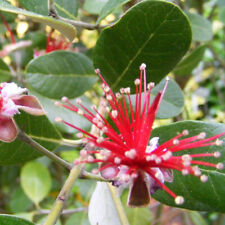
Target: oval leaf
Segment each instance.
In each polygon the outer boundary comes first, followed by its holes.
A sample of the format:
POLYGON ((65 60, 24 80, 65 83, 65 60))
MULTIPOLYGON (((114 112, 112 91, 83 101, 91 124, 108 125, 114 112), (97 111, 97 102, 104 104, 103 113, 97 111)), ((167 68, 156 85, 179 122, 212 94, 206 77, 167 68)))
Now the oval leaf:
POLYGON ((212 26, 210 22, 202 16, 200 15, 187 12, 186 11, 187 16, 188 16, 191 23, 192 28, 193 32, 193 40, 198 41, 207 41, 211 40, 213 35, 212 26))
MULTIPOLYGON (((20 114, 15 116, 18 126, 22 129, 31 137, 36 141, 37 141, 46 148, 51 151, 55 149, 59 144, 61 137, 57 131, 45 116, 38 117, 29 115, 25 113, 20 114)), ((17 139, 17 140, 11 143, 6 143, 0 142, 0 165, 19 164, 27 161, 42 156, 37 151, 23 142, 17 139)))
MULTIPOLYGON (((47 113, 46 115, 49 119, 60 131, 69 133, 73 134, 77 132, 75 129, 61 123, 57 123, 55 120, 56 117, 60 117, 65 120, 71 123, 84 130, 89 130, 91 126, 90 122, 88 121, 83 117, 63 107, 56 107, 55 104, 55 100, 45 97, 32 90, 31 93, 37 97, 42 105, 44 109, 47 113)), ((91 107, 92 103, 86 96, 81 96, 80 98, 84 104, 87 108, 91 107)), ((76 99, 70 99, 70 102, 75 104, 76 103, 76 99)))
MULTIPOLYGON (((215 168, 203 167, 200 166, 202 173, 208 175, 208 182, 202 183, 199 178, 191 175, 184 176, 179 172, 175 171, 174 176, 174 182, 165 184, 178 195, 184 196, 185 201, 183 205, 175 205, 174 199, 162 190, 156 192, 153 197, 162 202, 169 205, 177 207, 185 208, 193 210, 206 211, 212 211, 225 212, 225 191, 224 187, 225 179, 225 169, 221 170, 216 170, 215 168)), ((193 136, 198 134, 202 132, 206 132, 208 138, 209 137, 225 131, 225 125, 214 123, 209 123, 193 121, 186 121, 184 122, 179 122, 169 125, 160 127, 153 130, 152 137, 158 136, 160 139, 160 144, 173 137, 179 132, 181 132, 186 129, 189 131, 189 136, 193 136)), ((225 162, 225 143, 221 146, 210 146, 202 148, 198 148, 188 151, 183 152, 183 154, 187 154, 191 151, 195 153, 211 152, 220 151, 222 156, 219 159, 208 157, 205 160, 212 163, 225 162)), ((222 137, 221 140, 225 140, 225 137, 222 137)))
POLYGON ((185 76, 186 75, 190 75, 193 69, 198 66, 198 65, 202 59, 204 55, 206 48, 206 46, 204 45, 197 48, 190 54, 186 57, 175 67, 174 71, 173 71, 175 75, 185 76))
POLYGON ((26 194, 33 202, 37 204, 45 198, 48 194, 50 190, 51 186, 51 178, 48 169, 41 164, 36 162, 30 162, 23 166, 21 173, 21 185, 23 189, 26 194))
POLYGON ((159 82, 178 62, 188 49, 191 41, 191 29, 188 21, 186 17, 178 7, 170 3, 161 1, 143 1, 133 7, 113 26, 104 30, 101 34, 94 50, 94 61, 95 67, 100 69, 104 77, 113 89, 117 90, 122 86, 126 87, 129 86, 135 87, 133 81, 135 80, 140 72, 139 67, 143 62, 147 64, 148 75, 147 80, 150 81, 159 82))
POLYGON ((0 216, 0 224, 3 225, 34 225, 33 223, 28 221, 24 219, 22 219, 18 217, 4 214, 3 214, 1 215, 0 216))
POLYGON ((28 82, 34 89, 36 91, 42 95, 50 98, 57 99, 66 96, 69 98, 73 98, 82 95, 86 90, 90 89, 97 80, 98 79, 94 72, 94 69, 91 60, 84 55, 80 53, 76 53, 64 51, 56 51, 51 53, 37 58, 33 60, 28 64, 26 77, 28 82))
POLYGON ((51 17, 43 16, 39 14, 28 11, 15 7, 11 5, 7 2, 3 0, 0 0, 0 11, 8 12, 16 14, 21 14, 30 18, 36 22, 39 22, 49 26, 59 31, 64 35, 71 41, 75 38, 76 34, 76 32, 75 28, 71 25, 67 23, 54 19, 51 17))

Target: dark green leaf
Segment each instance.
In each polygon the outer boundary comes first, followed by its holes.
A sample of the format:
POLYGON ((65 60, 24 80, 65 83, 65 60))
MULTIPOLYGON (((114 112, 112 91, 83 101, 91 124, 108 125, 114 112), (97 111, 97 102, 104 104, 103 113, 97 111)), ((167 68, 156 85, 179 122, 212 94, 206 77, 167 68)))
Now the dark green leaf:
MULTIPOLYGON (((76 126, 85 130, 89 130, 91 126, 90 122, 89 122, 83 117, 69 110, 62 107, 56 107, 55 104, 55 100, 51 99, 50 99, 39 94, 37 92, 31 91, 32 95, 34 95, 38 98, 47 114, 46 115, 53 124, 59 129, 63 132, 71 133, 75 133, 77 132, 75 129, 65 125, 61 123, 56 123, 55 120, 56 117, 60 117, 70 123, 76 125, 76 126)), ((88 108, 92 105, 90 99, 84 96, 80 98, 86 107, 88 108)), ((71 103, 75 103, 76 99, 73 99, 69 101, 73 102, 71 103)))
MULTIPOLYGON (((191 175, 184 176, 179 172, 174 172, 174 179, 173 183, 168 183, 166 184, 175 194, 183 196, 185 200, 184 204, 179 206, 174 204, 174 199, 162 190, 156 192, 153 197, 162 202, 169 205, 179 207, 190 209, 192 210, 209 211, 225 212, 225 191, 224 187, 225 179, 225 170, 216 170, 215 168, 203 167, 200 166, 202 173, 208 175, 208 181, 204 183, 201 182, 198 177, 195 177, 191 175)), ((161 144, 173 137, 179 132, 181 132, 186 129, 189 131, 189 136, 197 135, 202 132, 206 132, 208 138, 209 137, 225 131, 225 125, 216 123, 209 123, 193 121, 186 121, 184 122, 179 122, 169 125, 160 127, 153 130, 152 137, 158 136, 160 139, 160 144, 161 144)), ((221 146, 211 146, 200 148, 182 152, 184 154, 192 152, 196 153, 211 152, 220 151, 222 156, 218 159, 209 157, 202 159, 200 159, 212 163, 225 162, 225 146, 224 144, 221 146)), ((221 140, 225 140, 224 136, 221 140)))
MULTIPOLYGON (((60 141, 61 137, 57 131, 45 116, 38 117, 29 115, 25 113, 20 113, 22 114, 16 115, 16 119, 18 126, 22 129, 31 137, 49 150, 54 150, 58 145, 60 141)), ((17 164, 42 156, 29 146, 19 140, 17 140, 11 143, 6 143, 0 142, 0 165, 17 164)))
POLYGON ((212 39, 213 34, 212 30, 212 26, 210 22, 202 16, 200 15, 187 12, 186 11, 187 16, 188 16, 192 26, 193 34, 193 40, 198 41, 208 41, 212 39))
POLYGON ((104 77, 114 90, 118 90, 122 86, 126 87, 129 86, 135 87, 133 82, 139 75, 139 67, 143 62, 147 64, 147 80, 150 81, 159 82, 178 62, 188 49, 191 41, 191 29, 188 21, 186 17, 178 7, 170 3, 161 1, 143 1, 130 9, 115 25, 104 30, 101 34, 94 50, 94 61, 95 67, 100 69, 104 77))
POLYGON ((47 168, 41 164, 37 162, 30 162, 24 165, 21 171, 21 185, 23 189, 26 194, 33 202, 37 204, 43 200, 48 194, 50 190, 51 186, 51 177, 49 172, 47 168))
POLYGON ((204 45, 197 48, 190 54, 181 61, 175 68, 173 72, 176 74, 174 75, 190 75, 192 71, 199 63, 202 59, 204 55, 206 49, 206 45, 205 47, 204 45))
POLYGON ((108 15, 114 11, 112 10, 114 10, 119 7, 125 4, 130 1, 132 0, 109 0, 103 7, 100 12, 99 15, 99 19, 98 17, 97 23, 98 23, 108 15))
POLYGON ((84 55, 80 53, 75 53, 64 51, 56 51, 51 53, 37 58, 33 60, 28 64, 26 78, 27 76, 27 81, 34 89, 36 91, 42 95, 50 98, 57 99, 66 96, 69 98, 73 98, 81 95, 87 90, 91 88, 93 84, 97 81, 97 76, 94 75, 94 69, 91 60, 84 55))
POLYGON ((99 14, 101 11, 103 7, 108 1, 109 0, 85 0, 85 2, 83 6, 83 9, 88 12, 92 14, 99 14))
POLYGON ((3 214, 1 215, 0 216, 0 224, 3 225, 34 225, 33 223, 28 221, 24 219, 22 219, 18 217, 4 214, 3 214))
POLYGON ((51 17, 43 16, 39 14, 28 11, 15 7, 11 5, 7 2, 3 0, 0 0, 0 11, 9 12, 15 14, 21 14, 28 17, 37 22, 39 22, 54 28, 58 30, 70 40, 72 41, 75 38, 76 32, 75 28, 71 25, 58 20, 54 19, 51 17))

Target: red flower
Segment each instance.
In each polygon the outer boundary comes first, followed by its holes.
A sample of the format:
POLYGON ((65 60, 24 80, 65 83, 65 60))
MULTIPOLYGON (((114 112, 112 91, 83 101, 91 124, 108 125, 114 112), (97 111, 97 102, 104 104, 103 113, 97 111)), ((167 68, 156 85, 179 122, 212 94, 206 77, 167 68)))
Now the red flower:
POLYGON ((73 105, 66 97, 61 98, 63 103, 56 102, 56 105, 60 105, 81 115, 97 127, 101 131, 102 135, 97 137, 88 132, 77 127, 59 118, 55 119, 72 127, 81 132, 77 135, 94 146, 99 150, 91 151, 81 150, 81 161, 76 161, 76 163, 101 163, 100 167, 96 172, 100 172, 102 176, 107 179, 114 179, 114 185, 119 186, 122 184, 130 184, 130 193, 128 201, 128 205, 133 206, 143 206, 149 204, 150 200, 150 194, 154 193, 158 188, 162 188, 175 199, 175 204, 181 204, 185 201, 182 196, 178 196, 163 183, 166 182, 173 182, 173 177, 172 170, 178 170, 184 175, 189 174, 200 177, 201 182, 207 181, 207 175, 202 175, 198 165, 201 165, 223 169, 223 163, 214 164, 197 160, 194 158, 209 157, 220 157, 220 152, 196 154, 177 156, 173 153, 190 149, 213 145, 220 145, 219 137, 223 136, 225 132, 209 138, 205 138, 205 133, 200 133, 199 135, 185 138, 184 137, 188 135, 188 131, 186 130, 159 146, 158 143, 159 137, 150 138, 154 121, 161 102, 165 93, 168 83, 167 79, 163 90, 159 92, 150 105, 150 96, 151 90, 154 86, 154 82, 146 85, 146 79, 145 64, 140 65, 140 79, 135 79, 136 91, 136 101, 134 110, 131 103, 130 88, 122 88, 119 93, 114 94, 97 69, 96 71, 103 83, 102 86, 105 96, 105 103, 104 103, 105 114, 111 119, 113 126, 106 119, 106 118, 97 111, 96 107, 92 107, 92 111, 88 109, 82 104, 80 100, 77 100, 77 106, 73 105), (100 154, 102 157, 94 158, 92 154, 100 154), (127 107, 125 96, 126 94, 129 104, 127 107), (142 95, 142 85, 144 88, 142 95), (130 117, 128 113, 129 106, 130 117))
POLYGON ((34 49, 34 57, 38 57, 40 56, 54 51, 61 50, 76 51, 75 47, 74 49, 71 43, 66 40, 66 39, 61 36, 58 36, 56 39, 53 35, 53 32, 50 32, 47 37, 46 49, 44 50, 38 51, 34 49))
POLYGON ((18 87, 15 83, 1 83, 0 86, 0 140, 6 142, 11 142, 16 138, 17 134, 17 128, 13 119, 14 115, 19 113, 19 110, 22 110, 30 114, 35 115, 41 115, 45 114, 45 113, 36 97, 27 95, 23 95, 23 93, 27 93, 27 89, 18 87))

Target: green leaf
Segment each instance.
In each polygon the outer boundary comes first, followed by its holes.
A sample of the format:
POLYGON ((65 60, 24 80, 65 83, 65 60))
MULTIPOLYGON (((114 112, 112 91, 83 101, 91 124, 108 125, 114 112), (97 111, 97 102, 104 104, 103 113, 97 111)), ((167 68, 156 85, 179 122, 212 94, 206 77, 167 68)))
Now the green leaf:
POLYGON ((197 48, 190 54, 186 57, 175 67, 174 71, 173 71, 175 75, 182 75, 180 76, 190 75, 192 71, 199 63, 202 59, 204 55, 206 48, 206 46, 204 45, 197 48))
MULTIPOLYGON (((76 126, 85 130, 90 130, 91 125, 89 121, 88 121, 83 117, 69 110, 62 107, 56 107, 55 104, 55 100, 45 97, 32 90, 30 93, 38 98, 47 114, 46 115, 49 119, 60 131, 74 134, 74 133, 78 132, 75 129, 61 123, 54 122, 56 117, 60 117, 70 123, 76 125, 76 126)), ((83 104, 88 108, 90 108, 92 104, 92 102, 85 96, 80 97, 80 100, 81 98, 83 104)), ((76 100, 77 99, 72 99, 71 102, 75 104, 76 100)))
POLYGON ((77 224, 82 225, 90 225, 88 218, 87 212, 80 212, 78 213, 73 214, 70 218, 69 216, 69 218, 66 222, 65 225, 73 225, 77 224))
POLYGON ((221 8, 221 9, 219 13, 219 19, 224 25, 225 23, 225 7, 221 8))
POLYGON ((21 187, 17 187, 13 192, 11 196, 10 195, 10 200, 9 205, 11 212, 15 213, 24 212, 28 210, 32 205, 32 203, 25 194, 21 187))
POLYGON ((32 86, 33 89, 42 95, 50 98, 57 99, 66 96, 69 98, 73 98, 82 95, 86 90, 90 89, 97 80, 97 76, 94 75, 94 69, 92 63, 90 59, 84 55, 80 53, 76 53, 65 51, 56 51, 51 53, 37 58, 33 60, 28 64, 27 68, 27 72, 26 76, 28 84, 32 86))
POLYGON ((75 38, 76 34, 76 32, 75 28, 71 25, 58 20, 54 19, 51 17, 43 16, 39 14, 24 10, 13 6, 4 0, 0 0, 0 11, 9 12, 15 14, 20 14, 26 16, 36 22, 39 22, 54 28, 61 32, 64 35, 71 41, 75 38))
MULTIPOLYGON (((61 137, 57 131, 52 125, 46 117, 47 116, 32 116, 28 114, 22 112, 21 114, 15 116, 16 121, 19 127, 24 130, 27 134, 46 148, 51 151, 55 149, 59 145, 61 137)), ((0 142, 0 165, 19 164, 27 161, 42 156, 37 151, 23 142, 18 139, 11 143, 6 143, 0 142)))
MULTIPOLYGON (((78 5, 77 4, 77 0, 56 0, 54 3, 56 9, 59 15, 64 17, 74 19, 77 14, 78 5)), ((48 16, 48 1, 46 0, 34 0, 30 1, 24 0, 19 0, 20 5, 27 10, 30 11, 46 16, 48 16)))
MULTIPOLYGON (((179 86, 174 80, 170 80, 167 87, 164 97, 160 105, 159 110, 157 114, 157 118, 161 119, 170 118, 176 116, 180 114, 183 108, 184 104, 184 96, 182 91, 179 86)), ((165 83, 166 79, 164 79, 159 83, 151 90, 150 99, 151 99, 150 103, 152 103, 158 92, 163 90, 165 83)), ((134 109, 135 109, 136 95, 131 95, 131 100, 133 108, 134 109)), ((143 95, 144 98, 144 92, 142 95, 143 95)))
POLYGON ((98 23, 108 15, 113 12, 116 8, 120 7, 130 1, 132 0, 111 0, 109 1, 104 5, 99 14, 99 19, 98 17, 97 23, 98 23))
POLYGON ((196 41, 207 41, 211 40, 213 36, 212 27, 211 23, 206 19, 202 16, 198 14, 194 14, 192 13, 186 12, 186 14, 188 17, 191 23, 192 28, 193 32, 193 40, 196 41))
POLYGON ((194 224, 195 225, 208 225, 207 221, 206 221, 202 215, 198 212, 194 211, 190 211, 189 214, 194 224))
POLYGON ((130 225, 147 225, 151 224, 153 217, 151 212, 150 209, 146 208, 133 208, 127 207, 127 204, 126 204, 128 196, 128 191, 125 191, 122 196, 122 199, 121 199, 130 225))
POLYGON ((26 194, 33 202, 37 204, 43 200, 48 194, 50 190, 51 186, 51 177, 49 172, 48 169, 41 164, 37 162, 30 162, 24 165, 21 171, 21 185, 23 189, 26 194))
POLYGON ((218 7, 219 6, 225 6, 225 0, 217 0, 218 7))
POLYGON ((134 87, 134 81, 140 74, 139 67, 142 63, 147 63, 147 80, 150 81, 159 82, 178 62, 188 49, 191 41, 191 29, 188 21, 186 17, 178 7, 170 3, 161 1, 144 1, 132 7, 114 26, 105 29, 101 34, 94 50, 94 61, 95 67, 100 69, 104 77, 114 90, 118 90, 122 86, 126 87, 130 86, 134 87))
POLYGON ((10 79, 11 77, 11 73, 8 67, 0 57, 0 82, 4 82, 10 79))
MULTIPOLYGON (((153 197, 162 202, 168 205, 194 210, 205 211, 210 211, 225 212, 225 191, 224 187, 225 179, 225 170, 216 170, 215 168, 203 167, 200 166, 202 173, 208 175, 208 182, 202 183, 199 178, 191 175, 183 176, 180 172, 174 171, 174 181, 171 183, 165 183, 176 195, 180 195, 184 197, 185 201, 183 205, 175 205, 174 199, 162 190, 157 191, 153 196, 153 197)), ((184 122, 179 122, 169 125, 160 127, 153 130, 152 137, 158 136, 160 139, 160 144, 161 144, 173 137, 177 135, 178 132, 181 132, 186 129, 189 131, 189 136, 193 136, 205 131, 207 138, 225 131, 225 125, 217 123, 211 123, 192 121, 186 121, 184 122)), ((225 146, 224 144, 221 146, 210 146, 202 148, 197 148, 189 151, 185 150, 182 154, 187 154, 192 152, 196 153, 211 152, 220 151, 222 156, 218 159, 211 157, 200 159, 212 163, 225 162, 225 146)), ((221 140, 225 140, 225 137, 222 137, 221 140)))
POLYGON ((33 223, 28 221, 15 216, 8 215, 4 214, 1 214, 0 217, 0 224, 3 225, 34 225, 33 223))
MULTIPOLYGON (((170 80, 167 87, 164 97, 160 105, 159 110, 157 114, 157 118, 163 119, 168 118, 174 117, 180 114, 183 108, 184 104, 184 96, 182 91, 179 86, 174 80, 170 80)), ((152 89, 151 96, 152 97, 151 101, 153 101, 154 97, 157 95, 159 91, 163 90, 164 84, 165 86, 165 79, 164 79, 154 88, 152 89)))
POLYGON ((108 1, 109 0, 85 0, 85 2, 83 6, 83 9, 89 13, 94 14, 99 14, 104 6, 108 1))

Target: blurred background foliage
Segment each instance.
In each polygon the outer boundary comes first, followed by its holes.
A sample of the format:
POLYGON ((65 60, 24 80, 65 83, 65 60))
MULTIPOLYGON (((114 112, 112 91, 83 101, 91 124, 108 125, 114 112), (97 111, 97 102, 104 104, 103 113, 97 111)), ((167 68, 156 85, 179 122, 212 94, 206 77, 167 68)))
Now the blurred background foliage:
MULTIPOLYGON (((166 124, 172 121, 187 120, 193 120, 225 122, 225 0, 170 0, 169 2, 176 4, 185 12, 191 22, 193 34, 193 39, 189 51, 169 75, 177 81, 184 93, 185 99, 183 112, 174 118, 157 120, 155 126, 166 124)), ((75 53, 79 56, 79 63, 91 64, 85 68, 85 73, 92 74, 94 68, 92 63, 93 51, 102 29, 87 30, 81 27, 76 27, 76 36, 72 43, 60 32, 47 25, 33 20, 34 14, 17 14, 4 11, 4 5, 1 0, 0 7, 0 81, 24 83, 24 76, 29 82, 28 87, 31 93, 37 96, 48 113, 49 120, 53 123, 64 138, 76 138, 72 129, 58 124, 54 124, 54 117, 63 115, 67 117, 70 122, 78 122, 78 126, 88 130, 91 125, 78 116, 63 109, 55 111, 54 102, 51 91, 44 97, 41 92, 32 73, 37 73, 37 68, 44 74, 44 69, 41 63, 33 60, 41 55, 50 54, 61 54, 51 51, 62 50, 75 53), (14 48, 6 48, 12 43, 22 43, 14 48)), ((0 213, 4 213, 16 215, 38 224, 42 223, 49 211, 67 175, 66 171, 45 157, 40 158, 23 164, 0 167, 0 213)), ((168 207, 153 200, 149 208, 133 209, 125 208, 131 225, 177 225, 181 224, 190 225, 225 225, 225 216, 219 213, 211 212, 198 212, 168 207)), ((113 23, 118 20, 123 13, 140 1, 133 1, 88 0, 57 0, 54 5, 60 16, 72 20, 79 20, 92 24, 98 24, 102 26, 113 23)), ((62 215, 57 225, 72 225, 76 224, 89 225, 87 214, 88 203, 96 182, 79 179, 74 185, 72 194, 62 215)), ((47 0, 9 0, 10 4, 44 16, 48 16, 47 0)), ((101 93, 97 80, 94 76, 88 81, 89 85, 86 90, 81 90, 79 94, 70 97, 74 98, 81 95, 84 102, 88 105, 99 102, 98 97, 101 93)), ((56 151, 62 158, 71 162, 79 155, 78 151, 71 147, 53 146, 57 147, 56 151)), ((46 69, 57 75, 53 64, 49 63, 46 69)), ((60 70, 67 74, 67 70, 62 63, 60 70)), ((122 200, 126 198, 127 193, 123 192, 122 200)), ((74 32, 71 27, 66 27, 70 32, 74 32)), ((55 28, 62 25, 57 24, 55 28)))

